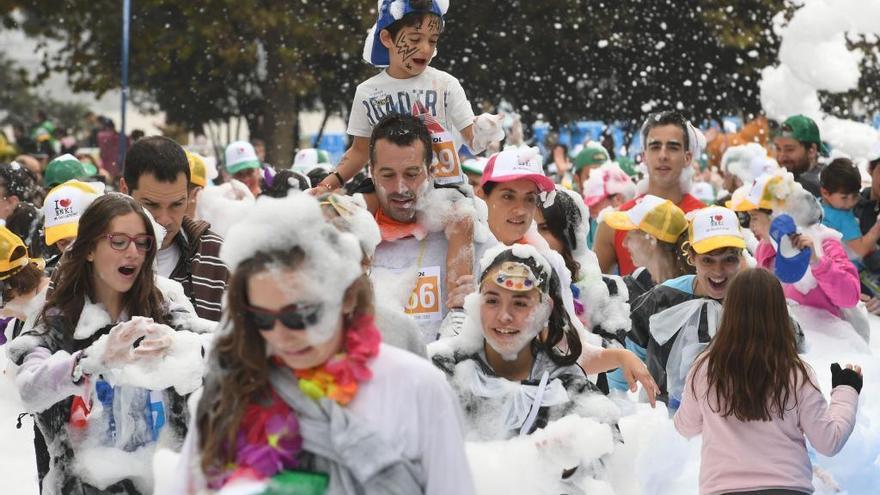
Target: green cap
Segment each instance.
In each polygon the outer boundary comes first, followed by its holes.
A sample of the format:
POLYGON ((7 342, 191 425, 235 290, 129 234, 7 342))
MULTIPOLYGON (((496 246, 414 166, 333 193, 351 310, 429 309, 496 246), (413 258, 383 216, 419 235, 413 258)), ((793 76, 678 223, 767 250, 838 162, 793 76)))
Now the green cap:
POLYGON ((628 176, 633 177, 637 176, 638 172, 634 159, 628 156, 619 156, 616 161, 619 166, 628 176))
POLYGON ((54 159, 48 164, 44 174, 44 185, 48 189, 72 179, 81 179, 90 176, 84 165, 71 154, 65 154, 54 159))
POLYGON ((609 156, 607 150, 599 144, 594 142, 589 143, 579 152, 574 161, 575 165, 575 171, 579 172, 585 167, 597 167, 609 161, 609 156))
POLYGON ((822 142, 818 127, 814 120, 804 115, 796 115, 790 117, 784 121, 780 129, 780 136, 791 138, 801 142, 813 143, 817 144, 820 152, 824 157, 830 153, 828 147, 822 142))

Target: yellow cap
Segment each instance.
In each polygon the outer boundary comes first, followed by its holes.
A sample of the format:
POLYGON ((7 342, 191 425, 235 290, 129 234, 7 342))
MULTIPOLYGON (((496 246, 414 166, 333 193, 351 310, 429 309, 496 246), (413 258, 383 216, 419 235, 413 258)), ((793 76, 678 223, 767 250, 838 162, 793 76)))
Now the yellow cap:
POLYGON ((646 195, 638 200, 635 206, 629 210, 610 213, 604 217, 604 222, 616 230, 634 230, 639 229, 661 241, 672 244, 676 242, 680 235, 687 229, 688 223, 683 211, 670 201, 651 195, 646 195))
POLYGON ((722 248, 745 248, 745 242, 738 218, 732 210, 718 206, 711 206, 691 213, 693 217, 689 226, 689 243, 696 253, 703 254, 722 248))
POLYGON ((792 174, 783 170, 778 170, 770 174, 764 174, 755 179, 751 185, 743 186, 747 191, 741 198, 739 202, 735 201, 737 194, 732 197, 731 205, 735 211, 746 211, 758 209, 775 210, 785 206, 785 200, 793 191, 799 187, 796 183, 792 174))
POLYGON ((758 207, 752 204, 747 198, 748 195, 751 189, 751 185, 745 185, 733 191, 730 200, 726 201, 724 206, 737 212, 746 212, 752 210, 758 209, 758 207))
POLYGON ((44 220, 44 232, 46 244, 53 245, 59 240, 77 236, 79 219, 87 208, 100 194, 91 184, 75 180, 71 180, 53 188, 46 196, 43 206, 44 220))
POLYGON ((202 187, 206 187, 207 183, 207 167, 202 157, 194 153, 187 151, 185 151, 188 161, 190 169, 190 183, 202 187))
POLYGON ((0 226, 0 280, 6 279, 13 275, 22 267, 28 264, 31 260, 28 256, 27 249, 22 240, 4 226, 0 226))

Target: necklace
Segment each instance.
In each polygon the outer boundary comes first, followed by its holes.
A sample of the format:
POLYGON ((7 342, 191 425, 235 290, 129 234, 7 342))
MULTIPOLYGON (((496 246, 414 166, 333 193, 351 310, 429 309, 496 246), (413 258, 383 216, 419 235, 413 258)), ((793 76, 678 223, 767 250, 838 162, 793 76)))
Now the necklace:
MULTIPOLYGON (((265 480, 284 471, 297 468, 299 455, 302 450, 302 439, 296 414, 273 390, 271 400, 268 404, 251 404, 246 408, 237 437, 235 463, 229 466, 225 474, 213 488, 219 488, 235 479, 265 480)), ((303 370, 294 370, 300 390, 309 398, 316 400, 326 397, 345 407, 357 394, 359 384, 372 378, 372 373, 367 363, 378 354, 382 338, 374 324, 372 316, 360 316, 345 331, 344 351, 337 354, 321 365, 314 368, 303 370)))

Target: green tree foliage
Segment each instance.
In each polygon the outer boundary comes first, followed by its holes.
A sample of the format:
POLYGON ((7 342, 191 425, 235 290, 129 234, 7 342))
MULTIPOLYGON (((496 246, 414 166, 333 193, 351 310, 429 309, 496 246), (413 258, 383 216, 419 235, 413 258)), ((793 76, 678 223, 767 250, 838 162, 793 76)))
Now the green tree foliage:
MULTIPOLYGON (((458 76, 474 105, 489 110, 503 99, 513 104, 527 126, 540 118, 555 127, 581 119, 620 121, 634 131, 647 112, 675 108, 699 121, 732 114, 748 118, 760 112, 759 90, 760 70, 775 62, 779 41, 772 28, 774 15, 794 8, 785 0, 512 0, 508 1, 452 0, 434 66, 458 76)), ((318 105, 346 116, 357 84, 376 71, 361 60, 363 37, 375 18, 375 0, 203 0, 196 2, 139 0, 133 1, 131 79, 135 101, 144 108, 162 109, 170 121, 197 130, 206 124, 243 115, 252 135, 266 139, 271 163, 288 165, 296 144, 298 112, 318 105)), ((0 1, 0 12, 7 24, 23 17, 22 26, 28 34, 61 40, 64 46, 57 57, 44 59, 45 71, 65 71, 75 89, 102 92, 119 85, 121 1, 115 0, 31 0, 27 2, 0 1), (7 14, 18 7, 17 17, 7 14)), ((826 107, 849 108, 854 94, 826 99, 826 107)), ((864 84, 877 82, 876 68, 864 84)), ((875 67, 876 56, 865 61, 875 67)))
POLYGON ((713 0, 548 0, 540 2, 515 0, 508 2, 468 2, 466 15, 462 15, 462 3, 453 4, 440 50, 441 61, 436 64, 447 64, 451 72, 459 76, 472 99, 496 102, 502 97, 521 108, 526 124, 540 118, 555 127, 579 119, 621 121, 635 128, 648 111, 676 108, 696 119, 715 119, 725 115, 749 115, 760 111, 758 83, 761 69, 774 61, 779 41, 771 30, 773 16, 785 7, 784 0, 747 0, 740 2, 713 0))
MULTIPOLYGON (((245 116, 251 135, 266 140, 269 162, 288 165, 293 157, 299 109, 321 102, 335 110, 348 106, 357 81, 363 78, 366 66, 357 61, 373 2, 349 0, 294 1, 270 0, 201 0, 195 3, 159 0, 137 0, 132 2, 130 73, 133 101, 143 108, 166 111, 168 121, 199 131, 209 122, 224 121, 233 116, 245 116)), ((62 41, 63 47, 55 56, 43 58, 43 76, 56 71, 65 71, 74 90, 102 93, 118 86, 121 61, 121 2, 117 0, 36 0, 0 3, 5 25, 22 27, 29 35, 62 41)))

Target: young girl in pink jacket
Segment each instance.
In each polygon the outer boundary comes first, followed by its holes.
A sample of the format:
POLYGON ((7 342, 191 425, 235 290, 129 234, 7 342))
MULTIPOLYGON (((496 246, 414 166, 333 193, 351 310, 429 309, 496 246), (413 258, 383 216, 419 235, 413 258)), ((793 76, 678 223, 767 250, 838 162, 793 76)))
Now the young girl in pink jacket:
POLYGON ((779 494, 812 494, 812 469, 805 443, 805 436, 816 451, 827 456, 835 455, 844 445, 853 430, 862 380, 860 367, 848 365, 843 369, 836 363, 832 365, 832 389, 830 406, 816 385, 814 373, 799 357, 781 284, 769 271, 758 269, 749 269, 737 274, 728 290, 722 320, 715 336, 708 348, 695 362, 688 377, 681 405, 674 418, 675 427, 685 438, 702 434, 700 493, 704 495, 766 493, 779 494))

